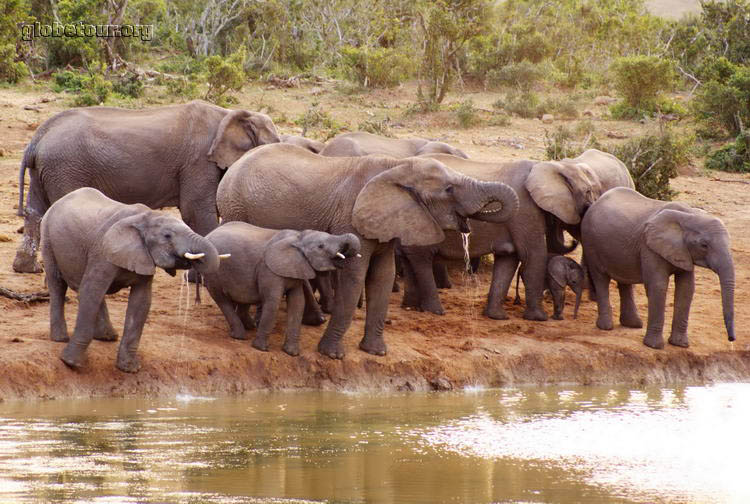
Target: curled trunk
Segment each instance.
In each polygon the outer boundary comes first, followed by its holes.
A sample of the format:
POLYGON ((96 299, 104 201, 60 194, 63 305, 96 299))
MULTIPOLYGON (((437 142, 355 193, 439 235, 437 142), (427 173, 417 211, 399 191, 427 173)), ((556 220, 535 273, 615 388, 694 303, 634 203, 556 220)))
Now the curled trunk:
POLYGON ((186 250, 180 251, 183 256, 186 251, 195 254, 205 254, 202 258, 193 261, 194 268, 201 273, 211 273, 217 271, 219 266, 219 261, 218 252, 214 246, 210 241, 196 233, 191 233, 186 242, 186 250))
POLYGON ((488 222, 502 223, 508 221, 517 213, 519 206, 519 201, 515 190, 505 183, 495 182, 483 182, 473 181, 468 185, 466 198, 461 198, 466 216, 488 222))

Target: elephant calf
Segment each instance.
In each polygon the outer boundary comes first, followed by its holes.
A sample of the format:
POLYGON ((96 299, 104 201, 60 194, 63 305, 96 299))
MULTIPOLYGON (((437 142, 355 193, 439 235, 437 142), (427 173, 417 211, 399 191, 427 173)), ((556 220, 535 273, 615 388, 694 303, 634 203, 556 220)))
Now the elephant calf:
MULTIPOLYGON (((584 272, 582 267, 573 259, 559 254, 548 254, 547 269, 544 288, 552 294, 554 310, 552 318, 556 320, 564 320, 562 315, 565 305, 565 289, 569 285, 576 295, 574 314, 574 319, 577 319, 582 294, 584 279, 584 272)), ((521 275, 521 269, 520 267, 516 277, 516 293, 514 304, 520 304, 519 287, 519 279, 521 275)))
POLYGON ((590 207, 584 217, 581 227, 583 245, 586 252, 586 266, 596 289, 598 306, 597 328, 611 330, 613 325, 608 286, 612 278, 617 282, 620 295, 620 321, 623 326, 641 328, 642 324, 633 299, 632 284, 645 283, 648 300, 648 325, 643 344, 653 348, 663 348, 664 341, 662 336, 667 289, 670 276, 675 276, 674 310, 669 344, 688 347, 687 330, 689 311, 694 291, 694 265, 710 268, 718 275, 721 287, 723 315, 729 341, 734 341, 734 299, 735 275, 729 235, 721 220, 707 213, 680 203, 659 201, 644 197, 632 189, 619 187, 609 190, 590 207))
POLYGON ((216 247, 231 254, 231 259, 223 262, 216 272, 205 276, 207 288, 230 325, 230 335, 237 339, 246 339, 245 329, 253 329, 254 324, 249 314, 250 305, 257 304, 262 306, 258 330, 252 346, 263 351, 268 351, 268 337, 273 328, 281 298, 287 294, 287 322, 286 337, 283 349, 287 354, 294 356, 299 355, 299 334, 305 303, 303 290, 305 282, 315 277, 316 272, 331 271, 341 268, 349 258, 359 257, 360 241, 354 234, 333 235, 319 231, 276 230, 257 227, 243 222, 235 221, 225 223, 205 237, 216 247))
POLYGON ((60 357, 69 367, 78 368, 84 366, 86 350, 92 339, 113 341, 118 338, 109 318, 105 296, 130 286, 124 330, 117 357, 116 368, 126 372, 136 372, 140 367, 136 353, 141 334, 150 308, 152 279, 157 266, 174 276, 177 269, 188 269, 194 266, 201 273, 207 274, 218 269, 219 257, 214 245, 193 231, 179 219, 156 212, 141 204, 126 205, 108 198, 94 188, 80 188, 62 197, 49 208, 41 222, 42 253, 50 296, 50 336, 53 341, 68 342, 60 357), (69 287, 78 292, 79 306, 73 337, 69 340, 64 313, 65 293, 69 287))

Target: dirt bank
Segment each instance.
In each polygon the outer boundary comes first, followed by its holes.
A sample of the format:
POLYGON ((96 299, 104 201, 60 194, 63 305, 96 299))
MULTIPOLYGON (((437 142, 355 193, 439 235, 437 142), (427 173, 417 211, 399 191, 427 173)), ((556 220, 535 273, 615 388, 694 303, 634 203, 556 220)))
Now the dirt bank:
MULTIPOLYGON (((144 368, 136 375, 127 375, 113 368, 117 344, 93 342, 89 350, 90 364, 85 372, 72 372, 57 357, 63 346, 48 340, 48 304, 26 304, 0 297, 0 399, 103 395, 232 394, 259 388, 411 389, 565 383, 588 384, 665 384, 679 382, 733 381, 750 379, 749 291, 750 267, 750 195, 749 176, 721 174, 719 181, 710 176, 680 177, 673 182, 681 201, 702 207, 723 219, 732 236, 737 273, 736 312, 737 343, 730 347, 724 332, 718 283, 713 272, 699 268, 690 324, 690 349, 651 350, 641 344, 642 330, 618 328, 606 333, 595 329, 596 306, 585 301, 578 320, 528 322, 520 318, 521 308, 507 304, 511 320, 493 321, 480 316, 490 276, 486 266, 475 279, 453 272, 454 288, 441 292, 447 312, 443 317, 400 309, 400 293, 392 296, 386 336, 390 354, 380 359, 356 350, 363 331, 364 311, 359 310, 344 343, 348 354, 343 361, 333 361, 314 352, 323 328, 304 327, 301 338, 302 356, 293 359, 280 351, 284 316, 280 316, 270 353, 257 352, 248 343, 229 339, 224 318, 205 292, 203 304, 192 307, 193 289, 188 311, 179 280, 160 271, 156 276, 152 309, 139 349, 144 368)), ((43 275, 12 274, 11 263, 21 235, 16 233, 23 220, 15 215, 18 191, 17 172, 22 151, 39 123, 63 107, 55 102, 44 105, 42 112, 23 110, 23 105, 39 103, 40 94, 0 90, 0 132, 4 154, 0 161, 0 285, 23 292, 44 291, 43 275)), ((494 156, 540 157, 542 131, 539 122, 515 120, 509 128, 439 131, 440 124, 425 124, 412 131, 396 131, 397 135, 415 134, 446 138, 479 159, 490 159, 494 156), (524 150, 519 151, 496 142, 485 142, 482 137, 524 137, 524 150)), ((114 295, 108 305, 116 328, 122 328, 127 296, 125 292, 114 295)), ((70 329, 74 324, 77 304, 73 293, 65 311, 70 329)), ((642 316, 646 315, 646 301, 642 286, 635 289, 642 316)), ((279 108, 288 100, 290 109, 297 98, 279 94, 279 108)), ((253 101, 246 96, 240 105, 253 109, 253 101)), ((668 335, 671 303, 664 333, 668 335)))

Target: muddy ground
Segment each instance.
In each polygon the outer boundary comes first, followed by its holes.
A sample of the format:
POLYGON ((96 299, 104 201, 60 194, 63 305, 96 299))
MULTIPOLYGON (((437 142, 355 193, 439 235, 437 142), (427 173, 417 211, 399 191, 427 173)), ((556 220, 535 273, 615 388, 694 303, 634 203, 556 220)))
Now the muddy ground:
MULTIPOLYGON (((443 317, 400 309, 400 294, 392 294, 386 337, 390 352, 384 357, 374 357, 356 349, 363 332, 364 311, 360 309, 345 340, 346 358, 337 362, 321 356, 314 351, 323 327, 303 327, 301 339, 302 355, 293 359, 281 351, 284 316, 280 316, 268 354, 254 350, 249 343, 230 339, 223 316, 204 291, 203 304, 193 306, 194 286, 189 293, 179 280, 159 271, 155 277, 152 310, 139 347, 143 368, 137 375, 123 374, 114 367, 117 343, 92 342, 87 370, 72 372, 57 358, 63 346, 48 339, 48 303, 29 304, 0 297, 0 400, 19 398, 58 398, 80 396, 162 395, 178 393, 207 394, 235 394, 260 388, 387 389, 417 389, 534 384, 655 384, 750 380, 749 290, 750 265, 750 176, 703 172, 700 160, 672 182, 680 201, 704 208, 723 219, 732 236, 737 275, 736 310, 737 342, 730 346, 724 332, 718 281, 712 272, 699 267, 690 323, 690 349, 668 347, 658 352, 642 345, 643 330, 618 327, 608 333, 595 329, 596 304, 584 301, 577 321, 571 320, 573 295, 568 293, 567 320, 542 322, 523 321, 520 307, 506 302, 510 320, 494 321, 480 316, 491 274, 486 264, 475 278, 453 270, 454 287, 441 293, 446 313, 443 317)), ((509 125, 459 129, 448 112, 399 119, 415 93, 408 87, 351 96, 337 93, 330 82, 291 89, 268 89, 258 85, 243 92, 236 107, 269 110, 282 132, 300 133, 290 118, 299 116, 314 102, 351 129, 362 121, 390 117, 395 136, 417 135, 449 141, 479 160, 542 157, 544 130, 556 126, 514 118, 509 125)), ((17 231, 23 220, 16 216, 19 165, 23 150, 40 122, 70 105, 68 96, 52 93, 47 84, 0 91, 0 286, 27 293, 44 290, 44 276, 13 274, 11 264, 21 236, 17 231)), ((645 126, 601 119, 605 108, 595 106, 592 99, 588 107, 598 135, 631 136, 645 126)), ((112 295, 108 305, 116 329, 122 327, 128 293, 112 295)), ((489 109, 497 94, 465 91, 453 100, 472 99, 477 106, 489 109)), ((74 325, 77 303, 73 292, 65 310, 70 329, 74 325)), ((637 302, 645 321, 646 299, 642 286, 636 288, 637 302)), ((155 94, 143 103, 166 102, 155 94)), ((671 301, 664 333, 669 334, 671 301)), ((550 299, 545 306, 552 313, 550 299)))

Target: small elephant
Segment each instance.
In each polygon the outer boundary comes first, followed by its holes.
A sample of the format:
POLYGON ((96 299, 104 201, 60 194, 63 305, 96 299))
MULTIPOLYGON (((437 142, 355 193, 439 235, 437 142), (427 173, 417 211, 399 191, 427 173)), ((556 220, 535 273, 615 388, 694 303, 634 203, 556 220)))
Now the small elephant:
POLYGON ((92 339, 113 341, 118 338, 109 318, 105 295, 130 287, 125 323, 116 363, 117 368, 125 372, 137 372, 140 366, 136 353, 141 335, 151 305, 151 285, 156 266, 174 276, 177 269, 195 268, 201 273, 210 273, 218 268, 219 256, 214 246, 178 219, 152 210, 141 204, 126 205, 108 198, 94 188, 81 188, 62 197, 49 208, 41 222, 42 254, 50 297, 50 336, 53 341, 69 342, 61 354, 63 362, 74 369, 84 366, 86 350, 92 339), (68 287, 78 292, 79 307, 73 337, 69 340, 64 313, 65 294, 68 287))
POLYGON ((690 307, 694 291, 694 265, 712 269, 718 275, 721 289, 723 316, 729 341, 734 341, 734 303, 735 273, 728 232, 719 219, 707 213, 681 203, 660 201, 648 198, 631 189, 620 187, 609 190, 588 209, 581 224, 582 239, 586 255, 585 264, 596 289, 598 306, 597 327, 604 330, 613 329, 612 312, 609 299, 609 285, 611 278, 617 282, 620 296, 620 322, 623 326, 638 328, 642 327, 633 296, 633 284, 644 283, 648 299, 648 325, 643 344, 660 350, 664 346, 663 329, 667 289, 670 276, 675 276, 674 309, 670 345, 688 347, 687 327, 690 307))
POLYGON ((360 242, 354 234, 331 235, 322 231, 306 230, 302 231, 265 229, 242 222, 235 221, 225 223, 205 237, 216 247, 231 254, 231 260, 223 261, 217 272, 205 276, 206 285, 212 297, 222 311, 230 327, 230 335, 236 339, 246 339, 245 330, 254 328, 254 323, 249 314, 250 304, 262 305, 258 330, 252 346, 263 351, 268 351, 268 337, 273 329, 280 301, 285 294, 287 298, 287 322, 286 337, 283 349, 287 354, 294 356, 299 355, 299 332, 305 306, 304 283, 315 277, 315 271, 333 271, 343 267, 346 261, 359 258, 360 242))
MULTIPOLYGON (((583 269, 574 259, 558 254, 548 254, 547 269, 545 280, 545 288, 552 294, 554 310, 552 318, 556 320, 564 320, 562 315, 565 305, 565 288, 569 285, 576 295, 576 299, 573 319, 577 319, 583 288, 585 274, 583 269)), ((521 303, 519 292, 519 279, 521 275, 521 268, 519 268, 516 278, 516 294, 514 302, 517 305, 521 303)))
POLYGON ((459 149, 441 141, 432 141, 420 138, 405 138, 401 139, 385 137, 366 132, 356 132, 341 134, 330 140, 319 154, 331 157, 356 157, 374 154, 385 155, 399 158, 403 158, 428 154, 450 154, 467 160, 469 156, 459 149))
POLYGON ((314 153, 320 153, 324 149, 325 145, 324 143, 316 140, 301 136, 295 135, 280 135, 280 142, 299 146, 310 151, 314 153))

